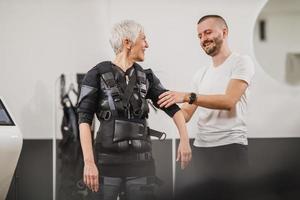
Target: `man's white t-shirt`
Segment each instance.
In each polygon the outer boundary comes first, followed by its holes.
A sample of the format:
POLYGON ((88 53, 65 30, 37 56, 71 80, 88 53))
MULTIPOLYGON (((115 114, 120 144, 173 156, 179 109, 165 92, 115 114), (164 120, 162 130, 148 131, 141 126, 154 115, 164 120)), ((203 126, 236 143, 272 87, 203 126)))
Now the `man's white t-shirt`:
POLYGON ((245 116, 247 109, 249 97, 249 92, 251 88, 251 82, 254 75, 254 64, 249 56, 242 56, 236 53, 232 53, 220 66, 215 67, 213 66, 201 68, 196 74, 193 80, 193 89, 196 94, 209 95, 225 94, 228 84, 231 79, 238 79, 243 80, 249 84, 245 92, 237 103, 234 109, 229 110, 224 110, 210 109, 202 107, 198 107, 198 120, 197 124, 198 130, 195 138, 194 145, 198 147, 209 147, 225 145, 235 143, 246 145, 248 144, 247 137, 247 130, 245 122, 245 116))

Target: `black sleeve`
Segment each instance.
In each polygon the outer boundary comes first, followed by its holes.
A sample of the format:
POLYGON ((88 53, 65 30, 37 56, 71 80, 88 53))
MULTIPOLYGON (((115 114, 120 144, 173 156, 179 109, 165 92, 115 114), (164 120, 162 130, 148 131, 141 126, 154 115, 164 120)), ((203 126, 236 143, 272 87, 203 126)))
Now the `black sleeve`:
POLYGON ((83 80, 80 88, 80 94, 77 106, 78 119, 78 123, 89 123, 91 126, 93 119, 94 115, 97 110, 98 104, 99 93, 100 87, 98 71, 96 67, 94 67, 94 68, 89 71, 88 71, 83 80))
POLYGON ((173 117, 174 116, 176 112, 180 110, 179 106, 176 104, 173 105, 167 108, 160 108, 157 102, 159 99, 159 95, 167 91, 169 91, 168 90, 164 88, 160 81, 154 74, 151 69, 146 69, 148 70, 145 70, 146 75, 149 82, 149 88, 146 98, 151 99, 152 102, 154 106, 162 110, 171 117, 173 117))

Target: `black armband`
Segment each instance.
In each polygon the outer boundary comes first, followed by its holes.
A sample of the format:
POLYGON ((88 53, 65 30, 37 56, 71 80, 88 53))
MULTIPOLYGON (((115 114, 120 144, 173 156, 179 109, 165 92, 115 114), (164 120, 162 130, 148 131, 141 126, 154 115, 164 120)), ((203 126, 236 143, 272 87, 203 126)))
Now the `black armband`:
POLYGON ((92 125, 93 118, 93 114, 85 113, 79 113, 78 116, 78 124, 84 123, 88 123, 88 124, 92 125))

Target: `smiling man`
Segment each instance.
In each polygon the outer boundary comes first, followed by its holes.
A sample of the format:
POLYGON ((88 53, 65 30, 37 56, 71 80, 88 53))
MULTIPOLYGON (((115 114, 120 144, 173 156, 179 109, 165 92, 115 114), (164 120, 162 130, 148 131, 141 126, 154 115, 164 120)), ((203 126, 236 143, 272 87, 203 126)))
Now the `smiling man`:
MULTIPOLYGON (((228 181, 234 179, 247 165, 247 131, 245 119, 246 112, 248 105, 250 87, 254 73, 254 66, 250 57, 231 52, 228 43, 228 27, 226 22, 221 16, 215 15, 206 15, 199 20, 197 24, 198 37, 202 48, 212 59, 211 66, 201 68, 196 74, 193 80, 193 92, 188 93, 184 92, 169 91, 160 95, 158 103, 161 107, 168 107, 176 103, 184 103, 181 109, 184 113, 186 121, 188 122, 198 107, 198 120, 197 124, 198 130, 195 137, 193 155, 194 159, 191 166, 194 168, 196 182, 199 184, 213 180, 223 180, 228 181)), ((204 199, 226 199, 225 194, 217 191, 211 192, 206 184, 206 188, 200 196, 204 199)), ((233 199, 231 192, 228 199, 233 199)))

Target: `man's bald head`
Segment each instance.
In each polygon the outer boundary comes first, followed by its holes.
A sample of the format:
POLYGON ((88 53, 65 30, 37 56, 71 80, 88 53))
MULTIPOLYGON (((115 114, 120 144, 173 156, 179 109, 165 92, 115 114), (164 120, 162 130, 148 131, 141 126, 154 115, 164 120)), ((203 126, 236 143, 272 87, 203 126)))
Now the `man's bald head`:
POLYGON ((208 19, 214 19, 220 27, 221 28, 226 28, 228 31, 228 26, 224 18, 218 15, 206 15, 202 17, 201 17, 198 22, 197 24, 199 25, 202 22, 208 19))

